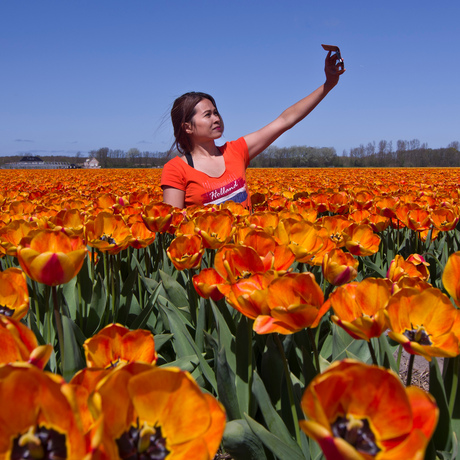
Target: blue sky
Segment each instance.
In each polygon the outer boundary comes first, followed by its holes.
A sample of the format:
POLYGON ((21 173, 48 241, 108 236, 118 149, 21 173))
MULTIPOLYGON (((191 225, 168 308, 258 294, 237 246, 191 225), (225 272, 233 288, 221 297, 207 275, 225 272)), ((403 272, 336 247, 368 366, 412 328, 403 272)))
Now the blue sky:
POLYGON ((224 141, 235 139, 259 128, 278 116, 284 109, 323 84, 325 54, 320 43, 340 45, 347 70, 339 84, 307 118, 275 142, 276 146, 304 145, 335 148, 338 153, 369 142, 407 140, 418 139, 432 148, 446 147, 451 141, 460 141, 459 32, 460 2, 456 0, 427 1, 311 0, 234 0, 230 1, 184 0, 0 0, 0 156, 29 153, 40 155, 83 154, 99 148, 167 151, 173 140, 169 111, 173 100, 186 91, 204 91, 213 95, 225 122, 224 141))

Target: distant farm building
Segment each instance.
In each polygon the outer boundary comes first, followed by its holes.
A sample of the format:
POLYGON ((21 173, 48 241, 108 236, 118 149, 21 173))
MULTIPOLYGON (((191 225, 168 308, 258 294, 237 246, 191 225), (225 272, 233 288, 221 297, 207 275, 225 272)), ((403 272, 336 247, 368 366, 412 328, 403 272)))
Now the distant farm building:
POLYGON ((7 163, 1 166, 2 169, 72 169, 76 166, 65 162, 45 162, 38 156, 27 155, 17 162, 7 163))
POLYGON ((86 159, 84 165, 83 163, 83 168, 88 169, 97 169, 101 168, 101 167, 98 161, 94 158, 88 159, 90 158, 86 159))

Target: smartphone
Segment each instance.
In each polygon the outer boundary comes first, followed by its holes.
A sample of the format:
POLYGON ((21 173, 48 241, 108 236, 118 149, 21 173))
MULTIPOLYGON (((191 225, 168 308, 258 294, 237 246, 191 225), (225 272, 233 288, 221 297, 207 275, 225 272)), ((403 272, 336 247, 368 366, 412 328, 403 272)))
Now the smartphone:
POLYGON ((340 63, 343 63, 343 60, 341 56, 340 50, 338 46, 322 44, 323 49, 327 51, 331 51, 336 53, 337 59, 340 63))

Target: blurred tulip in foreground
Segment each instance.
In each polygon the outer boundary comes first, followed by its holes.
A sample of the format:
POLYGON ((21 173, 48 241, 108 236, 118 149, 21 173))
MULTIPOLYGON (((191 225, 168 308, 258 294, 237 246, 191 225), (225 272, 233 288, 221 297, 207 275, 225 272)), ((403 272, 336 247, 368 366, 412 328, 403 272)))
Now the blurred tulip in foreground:
POLYGON ((446 290, 460 308, 460 251, 459 251, 452 254, 448 259, 443 272, 442 279, 443 284, 446 290))
POLYGON ((301 405, 307 419, 300 422, 302 430, 319 444, 327 460, 380 460, 423 459, 427 445, 436 427, 439 412, 433 397, 421 389, 414 387, 405 388, 396 374, 387 369, 351 360, 334 363, 324 372, 313 379, 303 395, 301 405))
POLYGON ((0 314, 11 317, 14 319, 20 320, 26 315, 29 308, 29 297, 25 273, 21 270, 13 267, 14 268, 9 268, 2 272, 0 272, 0 314))

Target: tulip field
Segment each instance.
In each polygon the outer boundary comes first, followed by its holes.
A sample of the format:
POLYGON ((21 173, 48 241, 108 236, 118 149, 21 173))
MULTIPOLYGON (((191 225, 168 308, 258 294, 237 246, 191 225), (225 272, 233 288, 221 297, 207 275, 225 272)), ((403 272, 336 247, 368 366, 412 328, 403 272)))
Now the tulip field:
POLYGON ((163 203, 159 169, 91 170, 0 170, 0 459, 151 460, 277 460, 360 460, 459 459, 460 415, 460 169, 425 169, 248 169, 247 175, 253 210, 231 202, 217 206, 178 208, 163 203), (415 379, 416 366, 422 360, 427 370, 425 382, 415 379))

